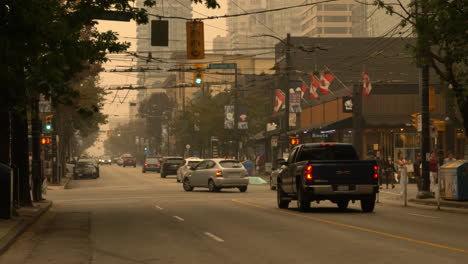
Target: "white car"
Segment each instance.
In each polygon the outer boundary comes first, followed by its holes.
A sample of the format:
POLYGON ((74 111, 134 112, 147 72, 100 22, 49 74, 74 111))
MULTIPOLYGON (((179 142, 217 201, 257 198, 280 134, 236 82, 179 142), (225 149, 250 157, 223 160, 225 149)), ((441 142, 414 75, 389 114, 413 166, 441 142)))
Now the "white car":
POLYGON ((201 187, 208 188, 210 192, 217 192, 224 188, 238 188, 240 192, 246 192, 249 183, 249 179, 247 171, 239 161, 222 159, 205 159, 194 168, 190 168, 189 172, 184 175, 183 180, 183 189, 186 191, 192 191, 196 187, 201 187))
POLYGON ((199 158, 188 158, 186 159, 185 159, 184 163, 177 171, 177 182, 181 182, 185 174, 189 171, 191 167, 194 167, 199 164, 203 160, 199 158))

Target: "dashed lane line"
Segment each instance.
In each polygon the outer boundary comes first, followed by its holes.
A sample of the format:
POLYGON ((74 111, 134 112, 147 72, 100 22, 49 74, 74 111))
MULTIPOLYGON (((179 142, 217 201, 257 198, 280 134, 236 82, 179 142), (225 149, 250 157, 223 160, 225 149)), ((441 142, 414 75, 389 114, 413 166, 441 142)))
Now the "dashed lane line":
POLYGON ((173 216, 174 218, 180 221, 184 221, 184 219, 178 216, 173 216))
POLYGON ((163 208, 157 205, 155 205, 155 208, 161 210, 163 210, 163 208))
POLYGON ((432 218, 437 219, 441 217, 428 216, 426 215, 417 214, 408 213, 408 215, 416 216, 428 218, 432 218))
POLYGON ((216 241, 219 242, 223 242, 225 241, 221 238, 209 232, 205 232, 204 234, 216 241))
POLYGON ((278 212, 285 214, 301 217, 313 220, 317 222, 320 222, 342 227, 344 227, 352 229, 370 233, 401 240, 433 247, 445 249, 452 251, 461 253, 468 254, 468 250, 464 250, 430 242, 414 239, 402 236, 366 228, 338 222, 310 216, 285 210, 274 210, 270 208, 252 203, 242 201, 233 199, 232 202, 252 207, 278 212))

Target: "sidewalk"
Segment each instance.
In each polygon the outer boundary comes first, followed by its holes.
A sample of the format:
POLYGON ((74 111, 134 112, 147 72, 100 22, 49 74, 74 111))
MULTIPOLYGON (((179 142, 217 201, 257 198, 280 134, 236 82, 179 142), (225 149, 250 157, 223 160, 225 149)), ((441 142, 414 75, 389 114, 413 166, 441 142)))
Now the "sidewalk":
POLYGON ((60 184, 55 184, 49 183, 47 187, 47 190, 67 189, 69 188, 69 183, 71 182, 72 178, 73 165, 69 164, 67 164, 67 171, 65 177, 62 177, 61 180, 60 184))
POLYGON ((34 203, 32 207, 24 207, 17 210, 18 216, 15 216, 8 220, 4 219, 0 219, 0 255, 4 253, 16 240, 29 227, 37 221, 41 215, 48 211, 52 204, 52 201, 45 200, 40 202, 34 203))
MULTIPOLYGON (((425 199, 418 199, 416 198, 418 190, 416 184, 408 184, 408 189, 407 193, 408 203, 411 203, 424 205, 437 206, 437 201, 435 198, 425 199)), ((401 189, 399 184, 396 184, 393 190, 390 185, 388 190, 384 184, 382 187, 385 188, 380 190, 380 195, 379 199, 384 200, 386 199, 391 200, 395 200, 403 202, 403 197, 401 193, 401 189)), ((459 208, 468 209, 468 201, 457 201, 445 200, 441 198, 440 202, 440 206, 442 207, 459 208)))

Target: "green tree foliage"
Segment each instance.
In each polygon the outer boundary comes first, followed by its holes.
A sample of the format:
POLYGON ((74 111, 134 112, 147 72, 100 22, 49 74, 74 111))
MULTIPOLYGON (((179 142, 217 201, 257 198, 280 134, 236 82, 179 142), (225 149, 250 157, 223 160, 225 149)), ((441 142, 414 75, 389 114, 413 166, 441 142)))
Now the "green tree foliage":
POLYGON ((399 0, 394 1, 382 0, 374 0, 373 4, 385 9, 388 14, 399 16, 401 20, 400 26, 404 27, 410 25, 413 29, 417 39, 416 44, 409 46, 418 65, 424 64, 428 64, 437 74, 441 79, 452 87, 452 91, 457 99, 458 107, 464 119, 465 134, 468 135, 468 92, 466 66, 468 62, 467 56, 468 52, 468 37, 467 39, 468 26, 466 1, 462 0, 428 0, 422 1, 412 0, 407 7, 399 0))

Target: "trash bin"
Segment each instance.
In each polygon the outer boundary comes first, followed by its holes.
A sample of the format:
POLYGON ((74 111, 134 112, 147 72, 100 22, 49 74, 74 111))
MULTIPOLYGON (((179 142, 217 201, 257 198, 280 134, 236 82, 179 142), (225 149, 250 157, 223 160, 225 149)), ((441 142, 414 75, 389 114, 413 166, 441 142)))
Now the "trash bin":
POLYGON ((5 219, 10 219, 12 215, 12 203, 13 199, 12 186, 12 176, 10 167, 0 162, 0 218, 5 219))
POLYGON ((441 198, 447 200, 451 200, 464 201, 468 200, 468 160, 460 160, 441 166, 439 172, 439 177, 441 181, 441 198))

